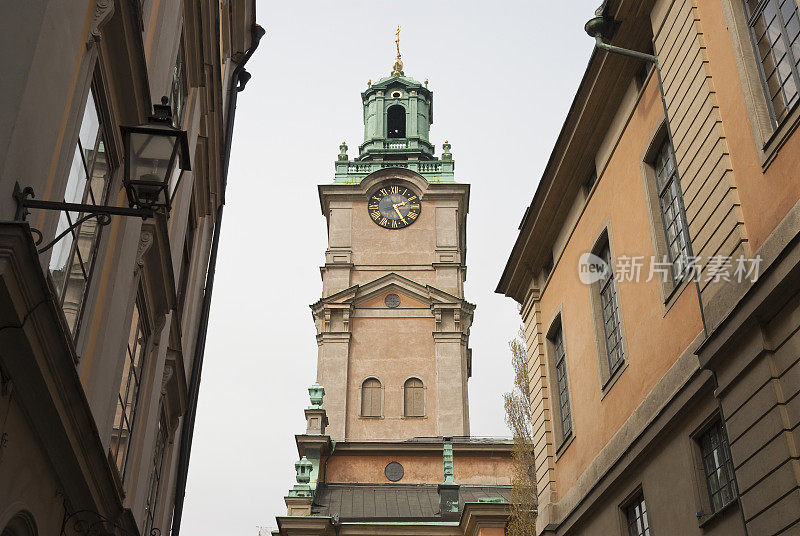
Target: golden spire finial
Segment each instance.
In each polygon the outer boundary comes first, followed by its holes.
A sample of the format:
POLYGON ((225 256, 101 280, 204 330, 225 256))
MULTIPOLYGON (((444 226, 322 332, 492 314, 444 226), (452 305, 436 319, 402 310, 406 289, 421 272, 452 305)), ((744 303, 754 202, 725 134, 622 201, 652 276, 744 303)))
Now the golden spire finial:
POLYGON ((397 50, 397 55, 395 60, 393 64, 392 76, 398 76, 403 75, 403 63, 401 57, 399 46, 399 39, 401 28, 399 24, 397 28, 394 33, 396 37, 395 41, 397 50))

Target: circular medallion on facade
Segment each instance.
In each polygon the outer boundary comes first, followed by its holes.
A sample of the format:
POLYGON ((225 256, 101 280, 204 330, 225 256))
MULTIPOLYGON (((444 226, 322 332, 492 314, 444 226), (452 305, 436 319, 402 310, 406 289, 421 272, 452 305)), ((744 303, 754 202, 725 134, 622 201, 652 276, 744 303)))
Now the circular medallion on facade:
POLYGON ((385 305, 390 308, 397 308, 400 304, 400 296, 394 293, 386 294, 385 301, 385 305))
POLYGON ((385 468, 384 472, 386 477, 389 481, 396 482, 402 479, 404 475, 404 469, 402 465, 398 462, 392 460, 385 468))

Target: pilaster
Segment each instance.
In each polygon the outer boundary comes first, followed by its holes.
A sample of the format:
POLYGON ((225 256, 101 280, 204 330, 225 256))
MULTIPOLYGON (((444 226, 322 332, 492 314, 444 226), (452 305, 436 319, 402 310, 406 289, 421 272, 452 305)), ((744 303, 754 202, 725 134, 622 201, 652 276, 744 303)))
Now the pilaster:
POLYGON ((437 393, 450 399, 464 401, 464 405, 438 403, 437 424, 438 435, 447 436, 464 436, 469 435, 469 428, 468 417, 465 411, 467 404, 467 391, 466 387, 467 373, 467 335, 459 331, 438 331, 433 333, 435 344, 436 372, 437 393))
MULTIPOLYGON (((323 331, 317 335, 318 347, 317 381, 321 384, 326 386, 327 395, 325 404, 328 416, 329 426, 326 430, 331 437, 339 441, 347 437, 345 428, 347 405, 348 371, 349 350, 351 335, 348 331, 323 331)), ((331 321, 329 315, 327 320, 323 320, 323 326, 330 326, 331 321)), ((327 308, 323 314, 331 312, 327 308)))
POLYGON ((460 245, 459 207, 460 203, 459 199, 446 200, 437 198, 435 209, 436 242, 435 259, 433 266, 436 271, 436 287, 459 297, 463 297, 463 257, 460 245))

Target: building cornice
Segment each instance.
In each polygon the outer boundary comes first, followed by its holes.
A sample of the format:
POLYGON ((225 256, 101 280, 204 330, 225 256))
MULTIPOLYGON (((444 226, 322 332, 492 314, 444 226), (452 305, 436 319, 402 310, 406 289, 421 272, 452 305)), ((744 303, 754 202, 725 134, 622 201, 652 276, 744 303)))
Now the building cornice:
MULTIPOLYGON (((426 441, 336 441, 335 455, 370 455, 400 452, 404 453, 427 454, 441 456, 443 441, 432 438, 430 442, 426 441)), ((483 454, 506 455, 510 456, 513 448, 513 441, 505 439, 486 439, 485 442, 453 442, 453 449, 455 454, 479 455, 483 454)))
MULTIPOLYGON (((616 114, 617 108, 639 63, 635 60, 616 54, 610 54, 594 49, 532 200, 519 226, 519 233, 495 291, 523 303, 530 282, 546 260, 546 253, 568 214, 571 203, 563 201, 573 199, 593 168, 597 151, 616 114)), ((605 6, 617 21, 623 21, 614 37, 612 45, 638 50, 649 38, 650 20, 638 25, 639 20, 650 12, 638 2, 623 0, 605 6)))

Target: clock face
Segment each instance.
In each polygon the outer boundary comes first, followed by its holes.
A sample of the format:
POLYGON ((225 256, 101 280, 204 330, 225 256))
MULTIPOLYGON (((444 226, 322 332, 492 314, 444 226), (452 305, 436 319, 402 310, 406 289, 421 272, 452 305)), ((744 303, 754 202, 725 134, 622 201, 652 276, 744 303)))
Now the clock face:
POLYGON ((390 183, 380 187, 368 200, 368 210, 370 218, 378 225, 387 229, 399 229, 409 226, 419 217, 421 210, 421 202, 417 195, 410 189, 404 186, 390 183))

